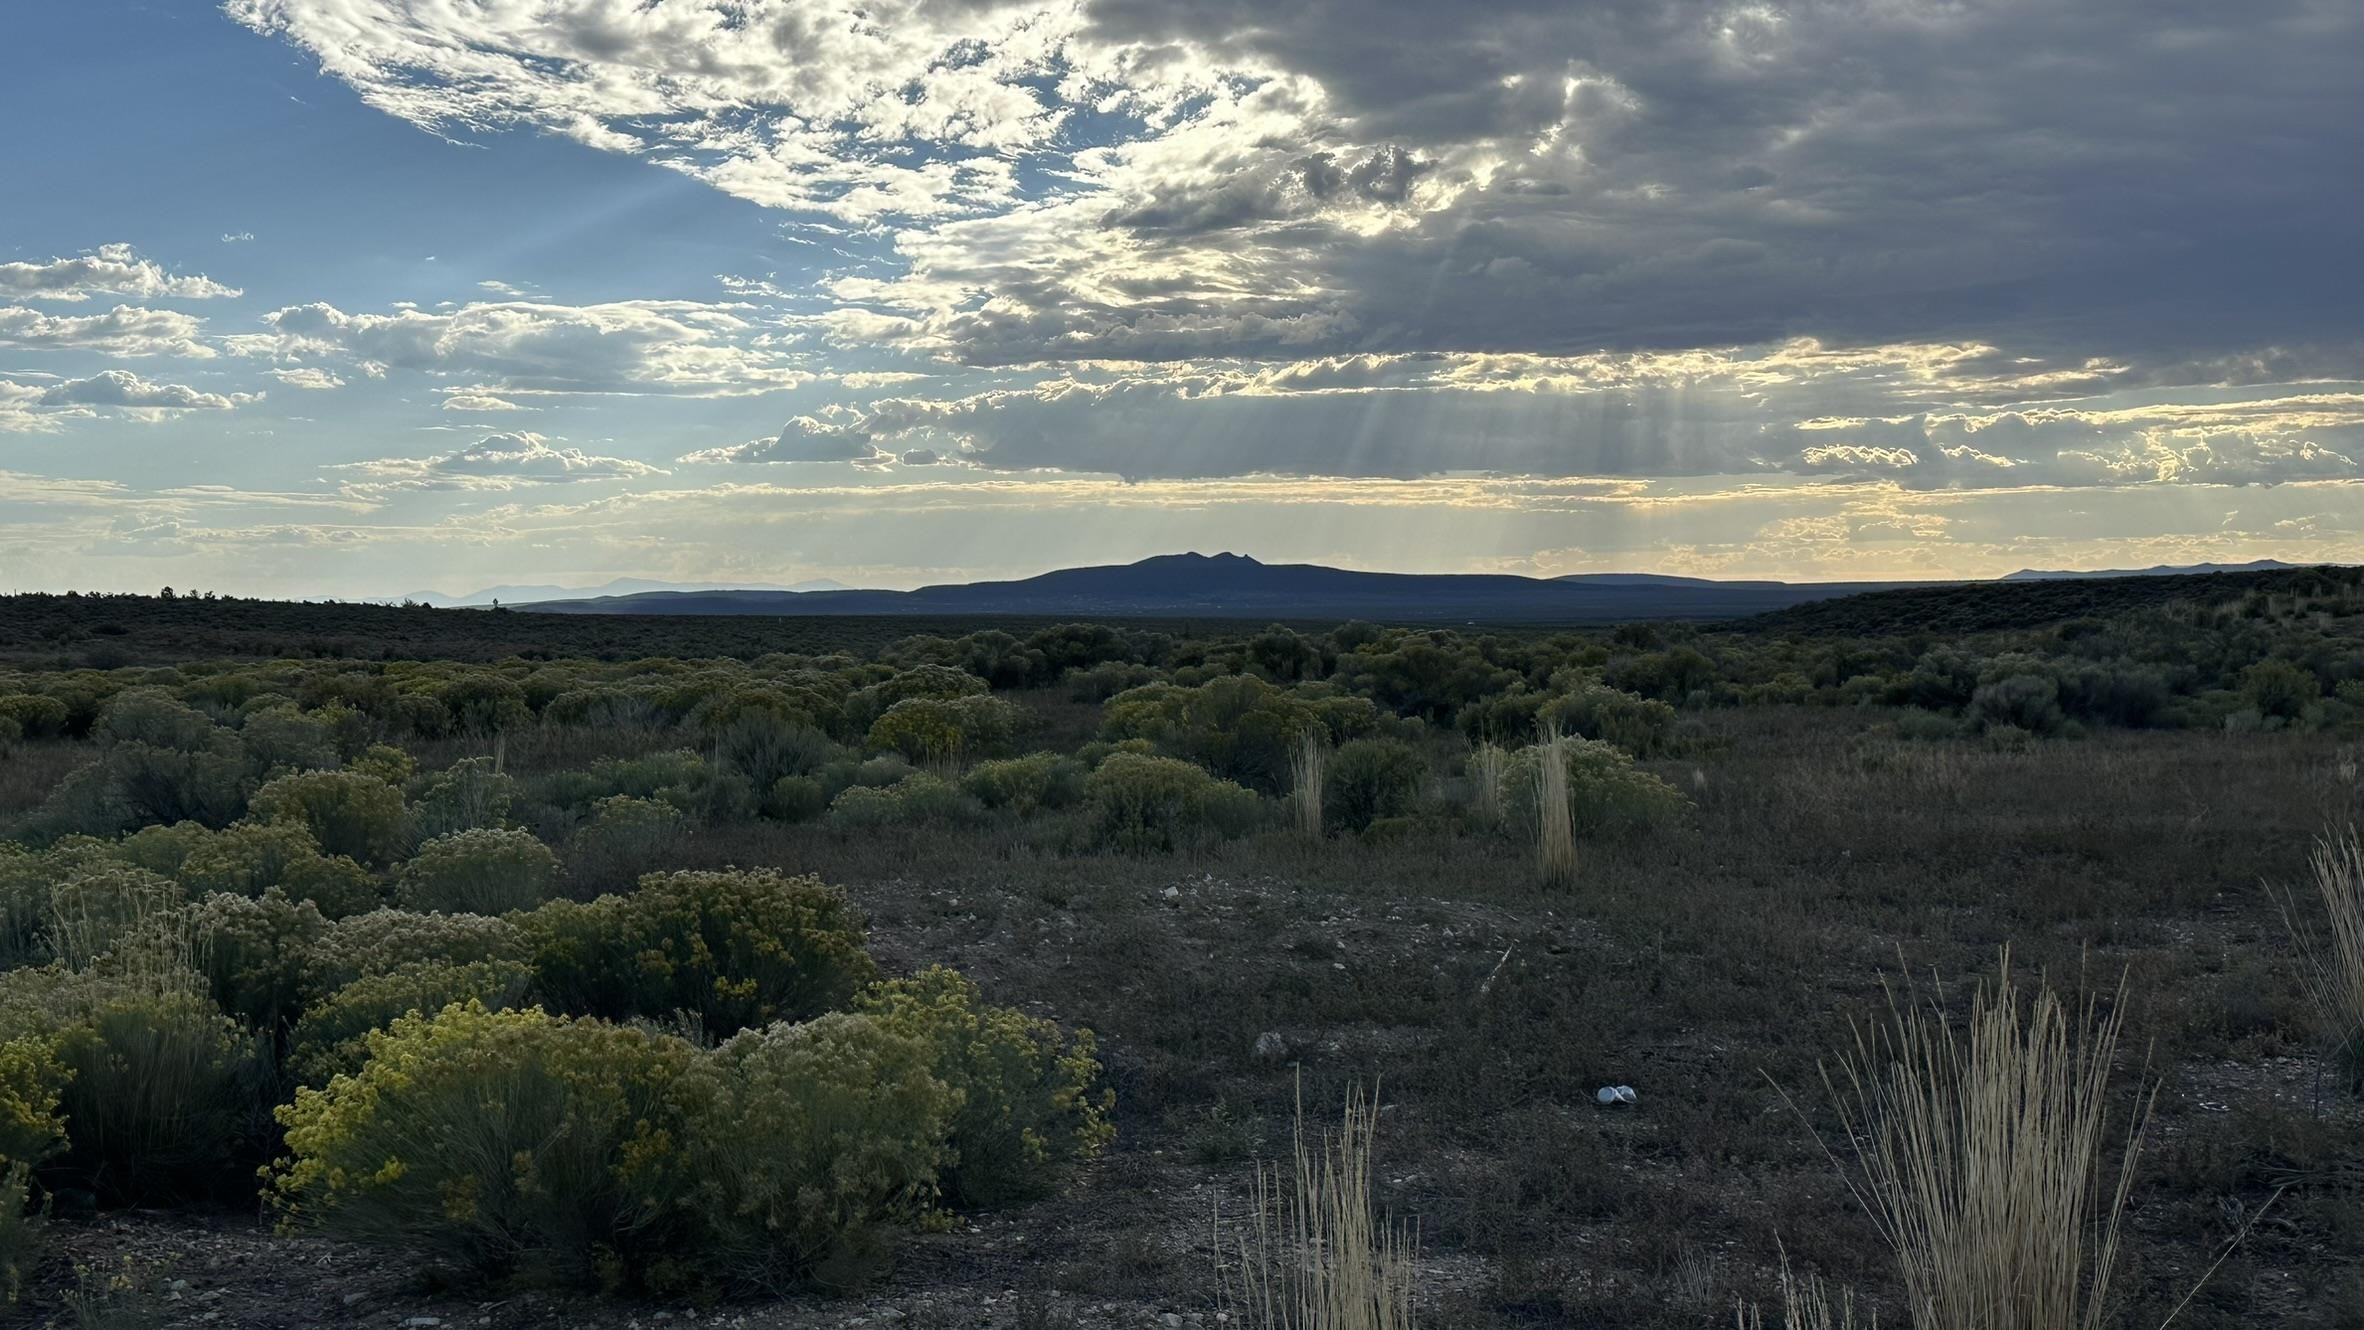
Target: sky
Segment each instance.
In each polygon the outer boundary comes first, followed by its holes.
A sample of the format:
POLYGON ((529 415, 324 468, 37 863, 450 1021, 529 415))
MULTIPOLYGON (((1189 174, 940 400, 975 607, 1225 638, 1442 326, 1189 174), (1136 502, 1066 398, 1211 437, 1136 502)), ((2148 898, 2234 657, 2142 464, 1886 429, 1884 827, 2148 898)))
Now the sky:
POLYGON ((2364 7, 2347 0, 1795 0, 1787 5, 1706 0, 1021 0, 80 0, 15 8, 0 53, 0 557, 0 590, 200 588, 247 595, 360 597, 614 579, 914 586, 1201 550, 1396 571, 1637 572, 1800 579, 1914 578, 2220 560, 2357 561, 2364 525, 2364 7))

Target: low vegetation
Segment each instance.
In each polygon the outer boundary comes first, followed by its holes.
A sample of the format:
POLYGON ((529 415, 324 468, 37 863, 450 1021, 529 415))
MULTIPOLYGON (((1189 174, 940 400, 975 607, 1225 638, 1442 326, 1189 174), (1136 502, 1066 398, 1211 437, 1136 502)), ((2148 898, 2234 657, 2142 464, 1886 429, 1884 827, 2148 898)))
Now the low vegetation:
POLYGON ((2334 1324, 2360 1289, 2364 1126, 2356 746, 2364 736, 2364 594, 2337 573, 2210 585, 2211 600, 2046 592, 2069 613, 1939 636, 1841 605, 1750 625, 1482 632, 1382 626, 701 624, 586 619, 319 606, 312 651, 299 612, 91 598, 7 607, 41 628, 0 674, 0 1283, 36 1315, 63 1315, 75 1265, 116 1269, 118 1234, 177 1215, 271 1215, 245 1239, 334 1264, 350 1248, 421 1289, 479 1301, 563 1288, 587 1325, 669 1304, 970 1278, 1056 1306, 1209 1313, 1242 1253, 1206 1260, 1207 1201, 1265 1225, 1248 1243, 1275 1326, 1695 1326, 1755 1315, 1796 1325, 2024 1326, 2334 1324), (1337 1137, 1291 1149, 1296 1078, 1313 1104, 1383 1080, 1388 1109, 1351 1108, 1337 1137), (1946 982, 1893 1011, 1876 982, 1898 959, 1946 982), (1798 1094, 1830 1155, 1782 1107, 1837 1049, 1836 1100, 1798 1094), (2055 986, 1975 985, 2005 943, 2055 986), (2126 975, 2086 1006, 2065 975, 2126 975), (1298 1170, 1258 1192, 1258 1158, 1298 1170))

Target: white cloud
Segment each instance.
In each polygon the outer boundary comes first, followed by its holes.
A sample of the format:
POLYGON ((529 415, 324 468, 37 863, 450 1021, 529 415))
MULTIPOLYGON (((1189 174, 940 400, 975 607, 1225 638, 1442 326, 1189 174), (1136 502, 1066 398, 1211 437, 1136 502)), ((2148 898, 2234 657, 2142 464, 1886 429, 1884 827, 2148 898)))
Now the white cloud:
POLYGON ((84 315, 54 315, 24 306, 0 306, 0 347, 36 350, 83 350, 124 357, 171 355, 200 359, 214 357, 214 350, 199 340, 203 324, 200 319, 175 311, 119 305, 107 313, 84 315))
POLYGON ((264 316, 273 333, 234 342, 243 354, 344 355, 365 372, 394 370, 465 375, 477 382, 473 392, 499 397, 538 393, 628 393, 712 396, 757 394, 798 386, 816 378, 788 348, 789 337, 759 324, 741 307, 678 301, 626 301, 580 306, 517 302, 471 303, 436 312, 401 306, 386 314, 350 313, 324 303, 281 308, 264 316))
POLYGON ((474 387, 443 388, 444 399, 440 408, 446 411, 492 412, 531 411, 535 409, 474 387))
POLYGON ((41 407, 125 409, 133 413, 173 413, 196 410, 228 410, 261 400, 262 394, 237 393, 221 394, 206 392, 186 385, 147 381, 126 370, 105 370, 87 378, 60 381, 44 389, 32 402, 41 407))
POLYGON ((299 389, 321 391, 337 389, 345 386, 344 380, 326 371, 313 367, 300 366, 292 368, 276 368, 265 371, 269 376, 284 385, 299 389))
POLYGON ((81 256, 36 262, 17 261, 0 264, 0 295, 77 302, 96 294, 154 298, 200 299, 238 296, 241 292, 203 276, 170 274, 154 261, 141 257, 130 244, 107 244, 81 256))
POLYGON ((532 432, 490 434, 468 447, 451 453, 419 458, 384 458, 330 468, 358 476, 348 487, 357 493, 367 494, 398 490, 506 490, 518 487, 633 478, 667 474, 659 468, 633 460, 588 454, 577 448, 552 446, 553 441, 532 432))

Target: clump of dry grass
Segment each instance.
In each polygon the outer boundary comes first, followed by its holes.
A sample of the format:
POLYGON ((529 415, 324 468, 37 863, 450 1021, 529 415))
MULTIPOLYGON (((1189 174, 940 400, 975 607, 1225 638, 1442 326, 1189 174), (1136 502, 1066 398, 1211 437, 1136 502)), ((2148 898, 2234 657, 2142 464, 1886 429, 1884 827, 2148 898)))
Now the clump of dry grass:
POLYGON ((1298 830, 1309 838, 1320 839, 1324 832, 1324 790, 1327 762, 1327 747, 1321 734, 1309 733, 1303 737, 1291 756, 1292 799, 1291 808, 1298 830))
MULTIPOLYGON (((1350 1090, 1339 1132, 1316 1146, 1308 1145, 1300 1103, 1292 1173, 1284 1179, 1277 1169, 1259 1170, 1252 1222, 1238 1244, 1237 1284, 1226 1278, 1226 1300, 1235 1316, 1256 1330, 1413 1330, 1414 1242, 1411 1235, 1375 1213, 1370 1190, 1371 1148, 1377 1120, 1377 1107, 1357 1089, 1350 1090)), ((1217 1248, 1224 1247, 1218 1218, 1217 1248)))
POLYGON ((2091 996, 2072 1009, 2042 980, 2024 1004, 2015 989, 2006 950, 1998 980, 1975 991, 1966 1032, 1959 1036, 1938 1010, 1891 1001, 1891 1021, 1856 1033, 1855 1049, 1823 1074, 1857 1158, 1841 1174, 1893 1252, 1916 1330, 2093 1330, 2103 1324, 2120 1238, 2119 1226, 2149 1110, 2147 1095, 2113 1167, 2103 1159, 2109 1123, 2105 1096, 2122 1028, 2122 1000, 2101 1011, 2091 996))
POLYGON ((1541 876, 1546 887, 1563 888, 1574 884, 1577 869, 1574 824, 1567 767, 1568 737, 1555 726, 1546 729, 1537 747, 1540 762, 1535 789, 1538 802, 1537 851, 1541 876))
MULTIPOLYGON (((1797 1277, 1793 1272, 1784 1251, 1779 1271, 1780 1330, 1856 1330, 1858 1323, 1852 1289, 1840 1289, 1835 1296, 1818 1276, 1797 1277)), ((1760 1306, 1743 1302, 1735 1307, 1736 1330, 1766 1330, 1768 1323, 1760 1306)), ((1862 1323, 1870 1330, 1878 1330, 1875 1316, 1862 1323)))
POLYGON ((1508 752, 1501 745, 1488 741, 1479 744, 1473 751, 1469 760, 1469 772, 1472 783, 1472 806, 1477 819, 1486 826, 1499 827, 1507 818, 1504 796, 1508 759, 1508 752))
POLYGON ((2328 940, 2302 921, 2300 907, 2290 893, 2276 893, 2300 958, 2304 981, 2326 1027, 2334 1040, 2333 1061, 2350 1091, 2364 1090, 2364 842, 2353 825, 2343 833, 2320 836, 2310 856, 2311 874, 2328 923, 2328 940))

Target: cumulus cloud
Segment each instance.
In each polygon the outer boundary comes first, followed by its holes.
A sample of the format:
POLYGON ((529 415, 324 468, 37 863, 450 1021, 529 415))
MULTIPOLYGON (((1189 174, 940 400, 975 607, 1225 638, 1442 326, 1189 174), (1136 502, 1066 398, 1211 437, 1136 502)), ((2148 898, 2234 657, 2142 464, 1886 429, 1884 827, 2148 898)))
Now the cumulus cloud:
POLYGON ((300 389, 320 391, 337 389, 345 386, 345 381, 337 376, 319 368, 298 366, 291 368, 276 368, 265 371, 274 379, 286 386, 300 389))
POLYGON ((344 356, 365 372, 405 371, 465 375, 476 382, 471 394, 499 398, 535 393, 628 393, 723 396, 770 392, 810 382, 816 375, 798 365, 784 335, 757 324, 743 308, 678 301, 629 301, 577 306, 518 302, 473 303, 436 311, 399 307, 387 313, 350 313, 326 303, 284 307, 263 317, 272 332, 236 340, 236 349, 251 355, 344 356))
POLYGON ((379 493, 398 490, 507 490, 520 487, 625 479, 667 474, 659 468, 629 459, 588 454, 578 448, 553 446, 553 441, 533 432, 495 433, 455 452, 419 458, 384 458, 330 468, 356 477, 347 486, 358 493, 379 493))
POLYGON ((873 440, 872 416, 840 404, 832 404, 817 414, 796 417, 789 421, 777 436, 691 453, 679 459, 683 463, 749 463, 870 462, 881 458, 882 450, 873 440))
POLYGON ((82 350, 123 357, 173 355, 191 358, 212 358, 216 352, 199 340, 202 320, 179 312, 119 305, 107 313, 87 315, 56 315, 24 306, 0 306, 0 347, 36 350, 82 350))
POLYGON ((185 385, 147 381, 126 370, 105 370, 87 378, 60 381, 42 390, 32 403, 42 407, 127 409, 134 412, 169 413, 197 410, 227 410, 261 400, 261 394, 236 393, 220 394, 207 392, 185 385))
POLYGON ((131 245, 118 243, 104 245, 78 257, 0 263, 0 296, 78 302, 97 294, 152 298, 201 299, 238 296, 242 292, 200 275, 174 275, 152 260, 140 256, 131 245))

